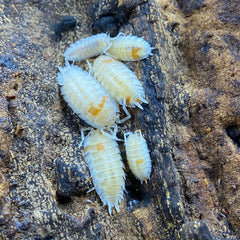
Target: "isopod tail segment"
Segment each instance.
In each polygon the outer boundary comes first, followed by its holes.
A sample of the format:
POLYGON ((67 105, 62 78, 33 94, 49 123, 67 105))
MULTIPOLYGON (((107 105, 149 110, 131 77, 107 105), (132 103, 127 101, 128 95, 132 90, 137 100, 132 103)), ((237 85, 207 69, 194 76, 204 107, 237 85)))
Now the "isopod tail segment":
POLYGON ((112 211, 112 208, 115 208, 119 213, 119 204, 123 197, 123 193, 125 189, 125 180, 124 165, 121 159, 120 151, 118 147, 117 142, 111 137, 102 133, 103 130, 97 129, 91 131, 86 137, 83 144, 84 148, 84 152, 85 158, 89 168, 94 187, 104 205, 108 205, 108 210, 111 215, 112 211))
POLYGON ((141 131, 142 130, 136 130, 134 133, 130 132, 124 134, 124 143, 126 151, 127 159, 130 170, 131 170, 135 177, 141 181, 141 185, 145 180, 145 184, 150 177, 152 165, 150 156, 146 141, 143 137, 141 131))

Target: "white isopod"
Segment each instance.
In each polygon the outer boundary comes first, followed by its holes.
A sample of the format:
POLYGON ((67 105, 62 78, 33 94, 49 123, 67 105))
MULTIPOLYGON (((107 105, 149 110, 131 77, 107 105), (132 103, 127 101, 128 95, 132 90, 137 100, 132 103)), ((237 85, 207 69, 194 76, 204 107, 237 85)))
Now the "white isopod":
POLYGON ((130 70, 127 66, 111 57, 109 56, 103 55, 95 59, 93 66, 91 70, 94 76, 103 86, 109 93, 113 98, 115 98, 118 103, 122 105, 125 112, 128 115, 126 119, 123 119, 123 121, 131 117, 126 108, 127 105, 133 107, 137 106, 141 109, 143 109, 141 105, 142 102, 147 103, 145 96, 144 90, 142 85, 138 78, 136 77, 135 73, 130 70))
POLYGON ((118 146, 115 140, 109 136, 103 133, 103 131, 96 129, 98 130, 91 131, 88 135, 84 140, 84 152, 86 160, 88 165, 95 189, 104 205, 108 205, 108 208, 110 215, 114 206, 119 213, 119 207, 118 205, 123 197, 123 193, 125 189, 125 174, 123 170, 124 166, 123 162, 121 161, 121 157, 118 146))
POLYGON ((150 55, 152 55, 151 50, 152 52, 153 47, 151 47, 149 43, 142 38, 136 36, 128 35, 128 36, 121 33, 118 36, 112 39, 112 43, 110 47, 107 52, 111 55, 121 60, 126 61, 133 61, 140 60, 146 58, 150 55))
POLYGON ((133 133, 129 132, 124 134, 124 139, 128 164, 130 169, 137 179, 138 178, 141 182, 145 181, 150 178, 151 168, 151 160, 149 152, 146 141, 143 137, 140 130, 138 130, 133 133))
POLYGON ((66 61, 79 61, 87 59, 98 55, 103 53, 108 50, 108 49, 111 45, 111 39, 109 35, 105 33, 101 33, 101 34, 94 35, 90 37, 84 38, 70 45, 69 49, 68 47, 67 49, 63 55, 64 56, 66 61))
POLYGON ((63 68, 59 66, 60 73, 58 73, 58 82, 61 87, 61 91, 63 96, 65 100, 75 113, 86 122, 94 127, 99 128, 112 127, 118 119, 119 115, 119 108, 116 102, 106 91, 97 80, 92 77, 88 72, 84 71, 79 67, 72 65, 68 64, 63 68))

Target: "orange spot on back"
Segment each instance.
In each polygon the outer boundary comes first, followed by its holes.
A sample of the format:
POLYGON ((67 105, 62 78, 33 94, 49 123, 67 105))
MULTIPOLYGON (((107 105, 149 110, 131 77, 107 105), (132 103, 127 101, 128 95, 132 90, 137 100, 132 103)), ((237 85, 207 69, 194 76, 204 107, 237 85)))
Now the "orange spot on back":
POLYGON ((137 99, 136 102, 141 103, 143 102, 139 99, 137 99))
POLYGON ((105 148, 103 144, 102 143, 98 143, 100 144, 97 144, 97 149, 98 151, 102 151, 106 149, 105 148))
POLYGON ((140 58, 139 53, 140 50, 142 50, 142 47, 137 47, 139 48, 132 48, 132 57, 136 60, 140 58))
POLYGON ((100 103, 99 103, 97 107, 92 106, 89 110, 89 111, 93 116, 97 116, 99 114, 103 107, 105 103, 107 98, 109 98, 107 96, 103 96, 103 98, 100 103))
POLYGON ((129 96, 127 96, 126 99, 126 105, 129 105, 131 97, 129 96))
POLYGON ((137 159, 136 162, 137 166, 138 165, 144 162, 144 159, 137 159))

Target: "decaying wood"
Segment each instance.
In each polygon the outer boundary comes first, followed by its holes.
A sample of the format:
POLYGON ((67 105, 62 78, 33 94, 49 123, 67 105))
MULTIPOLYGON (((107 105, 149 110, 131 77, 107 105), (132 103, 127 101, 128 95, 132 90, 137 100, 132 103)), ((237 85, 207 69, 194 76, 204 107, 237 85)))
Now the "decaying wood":
MULTIPOLYGON (((97 1, 58 1, 26 1, 1 1, 0 6, 0 69, 0 164, 0 238, 5 239, 213 239, 238 239, 240 232, 240 173, 240 156, 239 152, 240 140, 240 110, 239 48, 240 44, 239 29, 240 16, 238 0, 206 1, 117 1, 113 0, 97 1), (142 61, 126 63, 137 75, 143 84, 149 104, 144 106, 144 110, 130 109, 132 118, 119 127, 118 137, 122 138, 125 132, 141 129, 148 143, 153 165, 151 177, 147 184, 142 185, 134 177, 126 166, 126 192, 120 206, 120 213, 108 214, 107 208, 103 206, 95 191, 87 193, 93 186, 82 150, 78 146, 81 139, 80 130, 87 125, 76 116, 61 97, 57 83, 57 67, 64 65, 63 53, 72 42, 101 31, 107 31, 113 36, 120 32, 144 37, 155 49, 152 56, 142 61), (61 22, 64 15, 70 15, 77 20, 77 25, 65 26, 63 32, 58 24, 58 37, 54 32, 54 26, 61 22)), ((124 162, 127 163, 123 144, 119 143, 124 162)), ((80 67, 88 68, 83 62, 80 67)))

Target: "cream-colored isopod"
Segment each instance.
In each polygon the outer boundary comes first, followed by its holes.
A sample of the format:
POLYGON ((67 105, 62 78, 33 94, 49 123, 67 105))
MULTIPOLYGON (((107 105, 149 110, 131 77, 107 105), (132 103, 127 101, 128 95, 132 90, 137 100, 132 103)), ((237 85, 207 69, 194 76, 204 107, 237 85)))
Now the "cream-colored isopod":
POLYGON ((97 80, 92 77, 88 72, 84 71, 79 67, 74 65, 67 64, 64 68, 59 67, 60 73, 58 73, 58 82, 61 87, 61 92, 65 100, 75 113, 81 118, 93 127, 98 128, 112 127, 119 118, 119 108, 116 102, 106 91, 97 80))
POLYGON ((134 72, 133 72, 124 64, 120 62, 109 56, 103 55, 95 59, 93 66, 91 70, 94 76, 102 85, 117 102, 122 105, 125 112, 128 116, 127 118, 130 118, 130 115, 125 107, 128 106, 134 107, 136 106, 142 109, 141 102, 147 103, 143 87, 141 83, 137 77, 134 72))
POLYGON ((150 178, 151 170, 152 167, 151 160, 149 152, 146 141, 143 137, 140 130, 136 130, 134 133, 130 132, 124 134, 124 143, 125 145, 128 164, 130 169, 137 179, 139 179, 141 182, 145 181, 150 178))
POLYGON ((123 170, 124 166, 123 162, 121 161, 121 157, 119 149, 117 144, 115 140, 109 136, 105 134, 100 130, 92 130, 84 140, 84 152, 87 163, 90 171, 91 177, 93 181, 94 187, 104 205, 108 205, 108 209, 110 214, 112 213, 112 209, 114 206, 119 213, 119 207, 118 205, 123 197, 123 193, 125 189, 125 174, 123 170))
POLYGON ((135 61, 140 60, 146 58, 150 55, 152 55, 151 50, 152 52, 153 47, 151 47, 149 43, 142 38, 135 36, 129 35, 125 35, 121 33, 119 35, 114 38, 111 39, 112 43, 110 47, 107 51, 109 54, 123 61, 135 61))
POLYGON ((84 38, 70 45, 67 49, 63 55, 64 56, 66 61, 78 61, 85 60, 103 53, 108 50, 108 49, 111 45, 111 39, 109 35, 105 33, 101 33, 101 34, 94 35, 90 37, 84 38))

